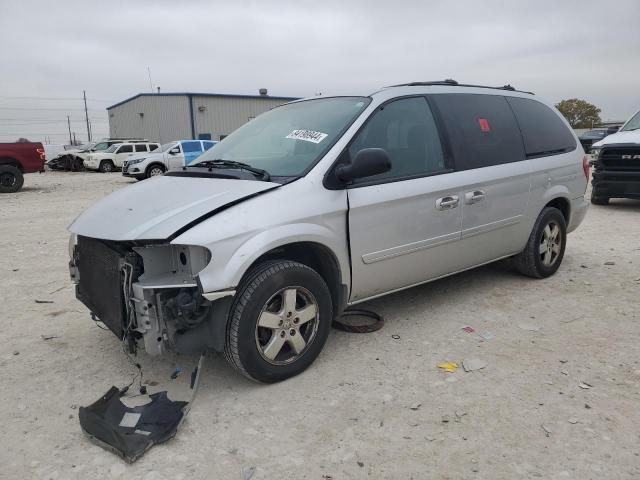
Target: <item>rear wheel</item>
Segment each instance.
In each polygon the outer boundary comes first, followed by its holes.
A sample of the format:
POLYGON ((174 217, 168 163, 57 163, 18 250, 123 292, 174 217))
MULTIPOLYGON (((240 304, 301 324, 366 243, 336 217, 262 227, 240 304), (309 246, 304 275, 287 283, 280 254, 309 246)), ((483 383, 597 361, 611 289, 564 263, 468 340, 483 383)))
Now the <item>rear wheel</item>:
POLYGON ((277 382, 299 374, 313 363, 325 344, 330 329, 332 317, 332 301, 327 285, 318 273, 305 265, 292 261, 280 260, 259 265, 251 270, 240 284, 231 310, 225 345, 225 356, 229 364, 246 376, 254 380, 267 383, 277 382))
POLYGON ((100 163, 99 168, 100 172, 105 173, 109 173, 114 171, 115 167, 112 161, 110 160, 104 160, 100 163))
POLYGON ((545 278, 555 273, 562 262, 566 244, 566 222, 564 216, 556 207, 546 207, 542 211, 535 223, 524 251, 514 257, 515 268, 522 274, 536 278, 545 278))
POLYGON ((0 165, 0 193, 11 193, 16 192, 22 188, 24 181, 23 173, 16 167, 12 165, 0 165))
POLYGON ((158 176, 164 174, 165 170, 165 167, 159 164, 155 164, 150 166, 149 166, 146 171, 146 177, 149 178, 154 176, 158 176))

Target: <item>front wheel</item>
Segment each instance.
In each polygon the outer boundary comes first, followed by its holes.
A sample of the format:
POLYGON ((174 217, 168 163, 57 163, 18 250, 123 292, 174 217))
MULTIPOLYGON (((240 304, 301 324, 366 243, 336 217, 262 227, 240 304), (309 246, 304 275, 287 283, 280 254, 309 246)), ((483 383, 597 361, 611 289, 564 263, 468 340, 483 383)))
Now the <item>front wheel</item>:
POLYGON ((157 164, 155 164, 150 166, 147 170, 146 174, 146 178, 150 178, 155 176, 159 176, 164 174, 165 170, 164 166, 157 164))
POLYGON ((535 278, 544 278, 554 274, 562 262, 566 244, 566 220, 558 208, 548 207, 543 209, 535 223, 526 246, 522 252, 515 256, 515 266, 520 273, 535 278))
POLYGON ((606 205, 610 202, 608 197, 596 196, 592 193, 591 199, 591 203, 595 205, 606 205))
POLYGON ((244 375, 256 381, 271 383, 287 379, 300 373, 313 363, 325 344, 332 322, 332 299, 327 285, 318 273, 305 265, 293 261, 281 260, 261 264, 249 271, 239 286, 231 309, 225 344, 225 357, 228 363, 244 375))
POLYGON ((115 167, 113 163, 109 160, 105 160, 100 163, 99 168, 100 172, 105 173, 109 173, 114 171, 115 167))

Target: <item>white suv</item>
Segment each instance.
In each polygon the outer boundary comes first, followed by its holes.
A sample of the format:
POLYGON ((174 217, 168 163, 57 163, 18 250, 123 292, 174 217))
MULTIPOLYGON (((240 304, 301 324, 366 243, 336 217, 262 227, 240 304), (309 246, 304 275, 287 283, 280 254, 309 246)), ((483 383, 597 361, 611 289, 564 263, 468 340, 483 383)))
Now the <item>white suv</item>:
POLYGON ((589 204, 584 198, 589 172, 586 154, 565 119, 546 101, 508 86, 497 88, 463 85, 446 81, 413 83, 385 88, 369 95, 313 98, 280 105, 245 124, 189 165, 111 194, 85 211, 71 224, 71 272, 79 299, 132 350, 140 343, 150 355, 169 350, 180 353, 223 352, 231 365, 246 376, 264 382, 279 381, 304 371, 321 352, 334 319, 348 306, 511 256, 518 271, 537 280, 554 274, 562 262, 569 234, 582 222, 589 204))
POLYGON ((159 143, 136 142, 119 143, 113 145, 103 152, 90 153, 83 162, 86 169, 91 170, 97 170, 104 173, 111 172, 117 169, 121 169, 126 158, 136 154, 152 152, 160 147, 159 143))

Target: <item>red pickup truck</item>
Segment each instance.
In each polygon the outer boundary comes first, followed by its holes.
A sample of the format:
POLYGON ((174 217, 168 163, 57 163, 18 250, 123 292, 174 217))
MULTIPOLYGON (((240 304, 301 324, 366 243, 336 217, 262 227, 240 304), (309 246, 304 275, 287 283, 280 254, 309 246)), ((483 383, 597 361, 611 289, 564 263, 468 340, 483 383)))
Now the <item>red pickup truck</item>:
POLYGON ((22 188, 24 181, 23 174, 44 171, 45 153, 43 145, 38 142, 36 143, 26 142, 24 143, 0 143, 0 193, 10 193, 18 191, 22 188))

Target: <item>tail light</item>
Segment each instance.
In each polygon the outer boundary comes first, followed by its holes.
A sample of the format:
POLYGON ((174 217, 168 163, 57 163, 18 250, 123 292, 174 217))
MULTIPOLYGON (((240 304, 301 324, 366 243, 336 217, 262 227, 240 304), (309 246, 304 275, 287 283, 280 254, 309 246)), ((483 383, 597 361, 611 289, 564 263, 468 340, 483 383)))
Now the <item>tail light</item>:
POLYGON ((583 169, 585 177, 588 181, 589 177, 589 159, 587 155, 584 155, 583 158, 583 169))
POLYGON ((36 150, 39 155, 41 160, 45 160, 45 153, 44 149, 38 148, 36 150))

